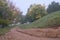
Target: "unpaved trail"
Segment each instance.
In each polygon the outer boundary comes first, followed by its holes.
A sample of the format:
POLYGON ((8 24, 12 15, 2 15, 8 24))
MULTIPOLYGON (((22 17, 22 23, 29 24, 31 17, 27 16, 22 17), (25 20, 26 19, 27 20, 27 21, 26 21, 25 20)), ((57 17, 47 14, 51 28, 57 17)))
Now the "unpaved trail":
POLYGON ((10 29, 12 30, 10 31, 3 36, 0 37, 0 40, 60 40, 60 38, 47 38, 39 37, 32 35, 24 33, 25 31, 26 33, 26 30, 22 30, 18 28, 12 28, 14 29, 10 29))

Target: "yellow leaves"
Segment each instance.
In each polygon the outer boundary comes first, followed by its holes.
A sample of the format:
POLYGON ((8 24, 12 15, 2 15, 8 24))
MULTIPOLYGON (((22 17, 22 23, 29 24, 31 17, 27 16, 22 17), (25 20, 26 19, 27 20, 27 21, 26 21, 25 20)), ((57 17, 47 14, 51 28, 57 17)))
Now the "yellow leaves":
POLYGON ((31 17, 28 18, 35 20, 36 18, 36 20, 44 16, 45 16, 45 6, 39 4, 35 4, 31 6, 30 7, 28 10, 27 15, 31 17))
POLYGON ((2 6, 6 5, 6 2, 4 2, 0 1, 0 6, 2 6))
POLYGON ((40 15, 35 17, 37 18, 37 19, 42 17, 40 15))

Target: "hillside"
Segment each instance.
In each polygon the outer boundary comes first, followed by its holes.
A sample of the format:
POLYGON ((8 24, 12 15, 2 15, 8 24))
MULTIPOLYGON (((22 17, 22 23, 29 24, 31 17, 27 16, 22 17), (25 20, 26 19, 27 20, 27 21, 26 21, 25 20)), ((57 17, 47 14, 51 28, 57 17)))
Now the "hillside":
POLYGON ((24 24, 25 25, 20 25, 21 28, 41 28, 52 27, 59 26, 60 24, 60 11, 58 11, 53 13, 46 15, 48 16, 45 16, 38 20, 28 25, 24 24))

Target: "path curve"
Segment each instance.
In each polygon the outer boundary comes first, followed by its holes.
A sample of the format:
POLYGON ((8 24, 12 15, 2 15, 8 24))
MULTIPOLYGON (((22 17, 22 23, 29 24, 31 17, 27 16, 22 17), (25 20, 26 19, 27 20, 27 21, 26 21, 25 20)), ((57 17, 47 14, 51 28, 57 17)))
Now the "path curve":
POLYGON ((40 37, 42 38, 34 36, 33 36, 26 34, 23 33, 18 31, 19 30, 23 31, 24 33, 24 31, 18 28, 12 28, 14 29, 10 29, 12 30, 10 31, 3 36, 0 37, 0 40, 60 40, 60 38, 46 38, 40 37))

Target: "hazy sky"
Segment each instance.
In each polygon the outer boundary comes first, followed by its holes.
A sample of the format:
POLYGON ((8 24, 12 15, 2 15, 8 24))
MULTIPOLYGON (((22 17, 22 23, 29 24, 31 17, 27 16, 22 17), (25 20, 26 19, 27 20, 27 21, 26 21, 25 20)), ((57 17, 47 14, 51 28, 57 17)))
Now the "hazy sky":
POLYGON ((16 6, 17 7, 22 11, 23 11, 24 16, 25 15, 27 11, 27 10, 30 6, 30 5, 35 3, 36 4, 42 4, 43 5, 44 4, 47 8, 48 4, 49 4, 53 1, 59 2, 60 4, 60 0, 11 0, 16 6))

